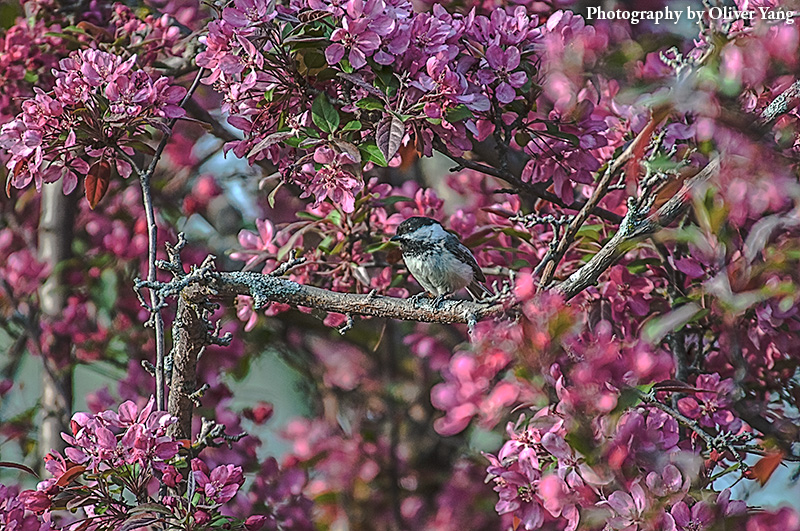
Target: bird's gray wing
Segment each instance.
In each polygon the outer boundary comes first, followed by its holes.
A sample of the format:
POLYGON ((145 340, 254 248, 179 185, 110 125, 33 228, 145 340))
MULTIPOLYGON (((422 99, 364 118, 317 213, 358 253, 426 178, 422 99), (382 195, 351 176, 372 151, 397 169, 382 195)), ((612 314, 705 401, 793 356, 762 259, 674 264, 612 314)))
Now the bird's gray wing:
POLYGON ((486 279, 476 260, 470 250, 466 246, 462 244, 456 236, 452 235, 447 235, 450 236, 445 239, 445 248, 456 256, 461 261, 471 266, 476 281, 485 283, 486 279))

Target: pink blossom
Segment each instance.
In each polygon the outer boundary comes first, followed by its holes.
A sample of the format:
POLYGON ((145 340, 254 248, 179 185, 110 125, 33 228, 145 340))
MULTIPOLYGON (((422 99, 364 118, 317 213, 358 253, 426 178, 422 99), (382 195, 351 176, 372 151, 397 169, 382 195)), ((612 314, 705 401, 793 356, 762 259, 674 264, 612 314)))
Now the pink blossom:
POLYGON ((241 467, 230 465, 220 465, 210 472, 207 466, 203 462, 198 459, 193 459, 191 463, 193 473, 199 489, 201 489, 207 499, 212 502, 221 504, 231 500, 244 482, 244 478, 241 467))

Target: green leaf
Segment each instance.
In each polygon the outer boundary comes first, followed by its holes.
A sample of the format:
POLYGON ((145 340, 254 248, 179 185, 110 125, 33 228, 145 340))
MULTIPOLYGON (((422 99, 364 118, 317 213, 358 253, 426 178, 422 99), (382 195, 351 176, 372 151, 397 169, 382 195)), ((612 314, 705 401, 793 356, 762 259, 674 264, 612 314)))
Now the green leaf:
MULTIPOLYGON (((315 53, 312 51, 308 51, 303 54, 303 61, 307 68, 312 69, 316 69, 325 67, 327 65, 327 61, 322 53, 315 53)), ((319 46, 315 42, 312 46, 319 46)))
POLYGON ((295 148, 299 147, 300 143, 308 139, 305 137, 291 137, 284 140, 283 143, 290 147, 294 147, 295 148))
POLYGON ((333 210, 327 215, 327 219, 331 221, 334 225, 342 227, 342 213, 337 210, 333 210))
POLYGON ((130 140, 125 142, 126 145, 141 153, 151 156, 155 155, 155 151, 152 147, 145 143, 141 141, 137 140, 130 140))
POLYGON ((582 225, 577 232, 576 235, 579 238, 585 238, 594 242, 600 241, 601 233, 603 226, 602 224, 590 224, 588 225, 582 225))
POLYGON ((331 134, 338 129, 340 122, 340 117, 338 111, 330 102, 326 94, 322 92, 315 100, 312 106, 312 120, 317 127, 324 132, 331 134))
POLYGON ((301 211, 296 213, 296 217, 300 218, 301 219, 305 219, 314 221, 318 221, 322 219, 321 217, 307 212, 306 212, 301 211))
POLYGON ((374 243, 366 247, 365 252, 370 253, 383 250, 390 247, 394 247, 397 245, 393 242, 384 241, 380 242, 374 243))
POLYGON ((278 191, 281 187, 284 181, 280 181, 270 193, 268 196, 268 202, 271 208, 274 208, 275 202, 275 197, 278 191))
POLYGON ((110 269, 106 269, 101 273, 98 288, 95 294, 96 299, 99 305, 104 309, 112 310, 116 304, 118 289, 118 279, 114 270, 110 269))
POLYGON ((612 410, 612 414, 618 414, 625 411, 641 402, 639 395, 634 388, 623 388, 620 392, 615 408, 612 410))
POLYGON ((654 345, 658 344, 664 336, 682 327, 695 318, 695 316, 702 310, 696 303, 688 303, 673 310, 646 323, 641 334, 642 339, 654 345))
POLYGON ((658 258, 643 258, 639 259, 636 259, 625 265, 631 274, 639 274, 643 273, 648 270, 650 265, 654 266, 660 264, 661 260, 658 258))
POLYGON ((331 244, 335 241, 333 237, 329 235, 328 235, 318 244, 318 248, 327 254, 328 253, 330 252, 330 248, 331 244))
POLYGON ((382 202, 385 205, 390 206, 395 204, 399 202, 413 202, 415 199, 403 196, 390 196, 383 199, 382 202))
POLYGON ((363 160, 372 162, 382 167, 387 167, 387 162, 377 145, 373 141, 359 146, 359 150, 361 151, 363 160))
POLYGON ((456 106, 447 110, 445 114, 447 121, 452 123, 475 117, 474 116, 472 111, 463 104, 460 104, 456 106))
POLYGON ((344 125, 344 127, 339 130, 343 132, 348 131, 358 131, 362 129, 362 124, 361 122, 357 120, 353 120, 344 125))
POLYGON ((383 102, 376 98, 372 97, 366 97, 356 102, 356 107, 365 110, 384 110, 385 106, 383 102))

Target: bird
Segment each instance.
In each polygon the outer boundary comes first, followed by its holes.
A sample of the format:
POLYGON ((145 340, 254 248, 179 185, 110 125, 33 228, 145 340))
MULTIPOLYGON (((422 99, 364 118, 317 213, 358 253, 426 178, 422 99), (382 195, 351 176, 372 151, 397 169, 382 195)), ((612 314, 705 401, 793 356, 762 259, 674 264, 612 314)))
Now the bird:
MULTIPOLYGON (((466 288, 473 300, 478 301, 480 293, 492 295, 483 283, 486 279, 473 254, 454 234, 445 230, 439 222, 429 217, 414 216, 403 221, 398 227, 395 234, 390 240, 400 245, 403 258, 408 270, 426 291, 435 297, 433 304, 438 308, 442 301, 450 297, 461 289, 466 288)), ((426 293, 422 292, 411 298, 417 300, 426 293)))

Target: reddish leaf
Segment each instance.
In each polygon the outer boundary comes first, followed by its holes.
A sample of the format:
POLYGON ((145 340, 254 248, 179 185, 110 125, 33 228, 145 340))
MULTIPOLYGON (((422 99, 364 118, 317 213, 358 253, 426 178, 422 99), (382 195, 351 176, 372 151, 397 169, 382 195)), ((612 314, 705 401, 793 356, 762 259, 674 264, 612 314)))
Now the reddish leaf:
POLYGON ((95 37, 99 36, 106 40, 113 39, 113 35, 110 34, 107 30, 85 21, 82 21, 76 24, 76 26, 88 34, 95 37))
POLYGON ((488 212, 507 219, 515 216, 519 214, 519 212, 514 212, 498 205, 494 205, 490 206, 481 208, 482 211, 488 212))
POLYGON ((751 468, 754 479, 758 480, 763 487, 767 482, 778 466, 782 461, 785 453, 781 451, 776 451, 774 452, 769 452, 756 463, 751 468))
POLYGON ((405 132, 405 127, 403 121, 391 114, 387 114, 378 124, 376 130, 376 143, 387 163, 392 159, 399 149, 405 132))
POLYGON ((94 209, 106 193, 109 185, 111 174, 111 163, 104 159, 100 159, 91 166, 85 180, 85 193, 91 209, 94 209))
POLYGON ((6 189, 6 194, 10 199, 10 193, 12 186, 12 179, 17 177, 25 168, 27 164, 27 161, 23 159, 18 162, 15 166, 13 172, 7 176, 6 189))
POLYGON ((707 392, 707 390, 697 388, 677 380, 669 379, 657 383, 653 385, 653 389, 658 392, 662 391, 665 392, 670 392, 692 394, 699 392, 707 392))
POLYGON ((67 470, 62 476, 57 479, 56 485, 63 487, 67 485, 75 478, 81 474, 86 470, 86 467, 82 465, 75 465, 67 470))
POLYGON ((253 157, 273 145, 281 142, 295 135, 292 131, 283 131, 277 132, 268 135, 256 144, 249 152, 246 157, 247 158, 253 157))
POLYGON ((13 468, 24 471, 38 478, 38 474, 30 468, 24 465, 16 463, 10 462, 0 462, 0 467, 13 468))
POLYGON ((401 145, 399 151, 401 155, 401 163, 400 168, 403 170, 408 170, 414 163, 418 159, 420 154, 417 150, 416 143, 414 142, 410 142, 405 145, 401 145))
POLYGON ((640 163, 643 158, 655 130, 670 113, 671 109, 667 107, 662 106, 654 109, 649 121, 633 141, 631 156, 627 163, 626 175, 630 183, 639 176, 640 170, 640 163))

